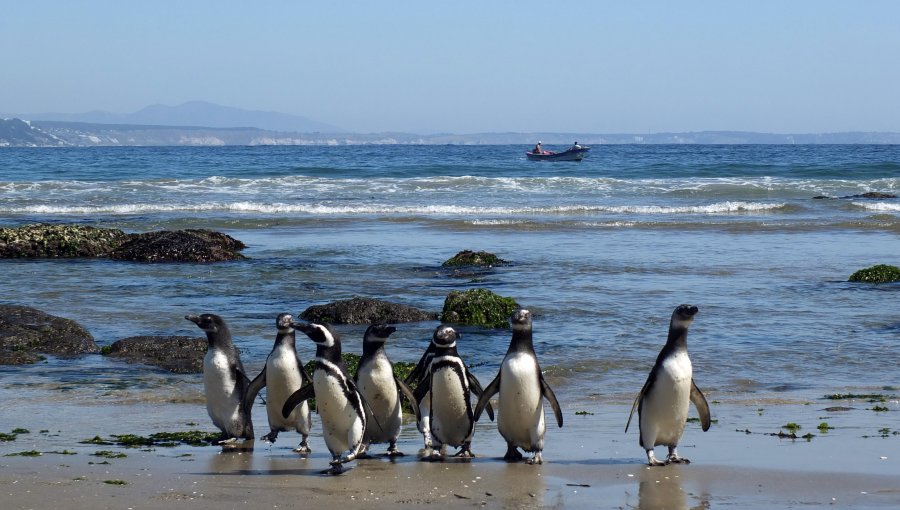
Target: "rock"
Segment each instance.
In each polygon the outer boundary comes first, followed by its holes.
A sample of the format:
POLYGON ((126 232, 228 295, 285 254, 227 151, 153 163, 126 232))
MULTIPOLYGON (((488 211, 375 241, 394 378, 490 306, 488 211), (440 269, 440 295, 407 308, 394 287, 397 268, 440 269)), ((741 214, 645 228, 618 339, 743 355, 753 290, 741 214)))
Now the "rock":
POLYGON ((425 312, 409 306, 387 302, 375 299, 355 297, 348 300, 341 300, 329 304, 311 306, 299 314, 301 318, 311 322, 337 324, 370 324, 385 323, 392 324, 436 320, 437 314, 425 312))
POLYGON ((174 373, 201 373, 203 368, 203 359, 207 350, 207 339, 187 336, 136 336, 119 340, 103 349, 103 354, 110 357, 122 359, 130 363, 138 363, 160 367, 174 373))
POLYGON ((47 354, 63 357, 67 357, 90 353, 96 353, 100 351, 91 334, 83 327, 74 321, 50 315, 31 307, 12 305, 0 305, 0 364, 25 364, 34 363, 42 359, 38 354, 47 354))
MULTIPOLYGON (((898 198, 897 195, 887 193, 877 192, 867 192, 861 194, 851 195, 839 197, 837 198, 844 199, 871 199, 875 200, 888 199, 893 199, 898 198)), ((824 196, 823 195, 813 196, 813 199, 831 199, 835 197, 824 196)))
POLYGON ((849 277, 848 281, 853 282, 878 283, 886 283, 900 281, 900 268, 890 265, 880 264, 856 271, 849 277))
POLYGON ((214 262, 246 259, 238 251, 246 247, 243 243, 225 234, 206 230, 180 230, 178 231, 158 231, 134 235, 110 254, 111 259, 144 262, 214 262))
POLYGON ((475 252, 469 250, 465 250, 459 252, 453 257, 442 263, 442 267, 481 266, 485 266, 489 267, 508 264, 508 262, 491 253, 483 251, 475 252))
POLYGON ((500 296, 486 289, 471 289, 466 291, 453 291, 446 297, 440 321, 445 322, 480 326, 492 328, 508 328, 510 315, 519 307, 513 298, 500 296))
POLYGON ((106 257, 116 248, 128 239, 129 235, 120 230, 77 225, 30 224, 17 228, 0 228, 0 258, 49 258, 106 257))

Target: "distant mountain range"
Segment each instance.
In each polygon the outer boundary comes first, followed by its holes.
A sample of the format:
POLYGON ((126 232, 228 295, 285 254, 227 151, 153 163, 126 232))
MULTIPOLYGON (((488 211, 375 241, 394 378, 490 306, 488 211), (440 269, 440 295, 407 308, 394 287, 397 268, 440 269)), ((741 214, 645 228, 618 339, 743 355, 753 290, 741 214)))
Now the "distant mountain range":
POLYGON ((8 114, 0 122, 0 147, 21 146, 39 147, 60 146, 212 146, 235 145, 323 145, 392 144, 526 145, 528 149, 540 139, 547 148, 569 145, 574 141, 589 145, 614 144, 900 144, 900 132, 859 132, 804 134, 784 134, 725 131, 635 134, 623 133, 604 134, 588 133, 491 133, 422 135, 409 133, 348 133, 337 127, 298 116, 272 112, 243 110, 200 101, 193 101, 177 106, 153 105, 131 114, 117 114, 99 111, 80 114, 8 114))
POLYGON ((319 132, 339 133, 344 130, 332 125, 312 120, 302 116, 273 112, 240 109, 202 101, 190 101, 177 106, 152 105, 132 113, 113 113, 101 111, 74 114, 56 113, 26 114, 4 114, 0 117, 24 119, 34 121, 58 121, 100 124, 149 125, 166 126, 196 126, 222 128, 247 127, 273 131, 308 133, 319 132))

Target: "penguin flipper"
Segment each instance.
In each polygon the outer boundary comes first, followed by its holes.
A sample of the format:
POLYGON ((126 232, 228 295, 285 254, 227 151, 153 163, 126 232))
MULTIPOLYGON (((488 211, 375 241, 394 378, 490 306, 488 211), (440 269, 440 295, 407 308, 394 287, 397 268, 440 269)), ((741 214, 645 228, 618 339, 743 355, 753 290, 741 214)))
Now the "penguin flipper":
POLYGON ((433 355, 434 349, 433 343, 429 343, 429 347, 425 351, 416 366, 407 376, 404 381, 408 386, 414 382, 421 383, 421 380, 424 378, 426 369, 427 362, 429 355, 433 355))
MULTIPOLYGON (((484 390, 477 378, 470 372, 466 368, 466 375, 473 392, 480 399, 483 394, 484 394, 484 390)), ((488 415, 491 421, 494 421, 494 411, 492 406, 488 401, 486 408, 488 415)))
POLYGON ((705 433, 709 428, 711 423, 711 416, 708 402, 703 394, 692 379, 691 382, 691 386, 690 399, 697 409, 701 421, 702 429, 705 433))
POLYGON ((484 390, 478 400, 474 414, 474 420, 477 422, 481 414, 489 403, 490 398, 498 392, 500 387, 501 373, 498 372, 497 376, 494 379, 484 390))
POLYGON ((293 410, 304 401, 314 397, 315 395, 313 384, 308 384, 303 386, 288 397, 282 409, 282 417, 287 418, 293 410))
POLYGON ((635 399, 628 418, 625 429, 625 433, 627 433, 628 429, 634 413, 638 406, 639 402, 643 396, 643 392, 641 391, 635 399))
POLYGON ((417 422, 421 420, 421 416, 418 401, 413 392, 406 383, 395 377, 395 382, 401 396, 407 400, 410 406, 414 411, 417 422))
POLYGON ((262 388, 266 386, 266 367, 264 366, 261 372, 251 381, 243 398, 242 402, 242 406, 248 413, 252 408, 253 404, 256 397, 262 388))
POLYGON ((297 360, 299 369, 301 377, 301 381, 305 384, 312 384, 312 378, 306 370, 304 365, 298 355, 297 360))
POLYGON ((546 382, 542 374, 540 374, 539 378, 543 397, 546 398, 554 412, 559 428, 563 427, 563 417, 561 409, 555 394, 546 382))

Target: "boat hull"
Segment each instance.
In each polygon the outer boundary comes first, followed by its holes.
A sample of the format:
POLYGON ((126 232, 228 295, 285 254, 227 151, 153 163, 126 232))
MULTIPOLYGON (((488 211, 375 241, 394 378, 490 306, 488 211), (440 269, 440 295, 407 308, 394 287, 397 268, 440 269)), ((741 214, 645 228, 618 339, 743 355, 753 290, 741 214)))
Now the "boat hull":
POLYGON ((539 154, 536 154, 532 152, 526 152, 526 156, 529 160, 546 161, 581 161, 586 156, 590 149, 589 147, 583 147, 578 149, 571 149, 561 152, 547 152, 539 154))

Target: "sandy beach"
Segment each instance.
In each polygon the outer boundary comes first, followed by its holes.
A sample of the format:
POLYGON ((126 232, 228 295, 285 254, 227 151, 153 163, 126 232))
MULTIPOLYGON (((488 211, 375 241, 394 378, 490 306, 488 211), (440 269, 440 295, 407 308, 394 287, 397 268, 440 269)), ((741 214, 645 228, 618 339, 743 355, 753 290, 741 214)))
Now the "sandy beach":
MULTIPOLYGON (((679 452, 693 461, 690 465, 647 468, 635 431, 622 433, 628 406, 579 403, 592 414, 575 415, 576 408, 564 405, 565 428, 549 428, 543 466, 504 463, 501 459, 505 446, 492 422, 480 422, 472 445, 477 457, 471 461, 421 462, 416 455, 421 440, 413 425, 406 426, 399 445, 408 455, 392 461, 379 457, 353 462, 349 471, 339 476, 322 475, 329 458, 317 426, 310 441, 314 453, 304 458, 290 451, 299 437, 285 432, 274 446, 260 441, 243 444, 244 450, 225 451, 213 446, 139 449, 78 443, 89 436, 131 433, 147 406, 95 407, 70 422, 60 421, 60 432, 28 432, 0 445, 0 483, 4 509, 298 508, 378 508, 432 505, 462 507, 517 508, 639 508, 643 509, 732 508, 897 508, 900 503, 900 452, 897 435, 870 437, 868 421, 885 421, 870 410, 856 408, 827 418, 837 427, 826 434, 816 430, 813 438, 791 440, 768 435, 779 430, 777 423, 791 421, 807 424, 828 414, 819 403, 782 403, 736 402, 713 404, 714 427, 704 434, 696 424, 689 424, 679 452), (32 458, 9 454, 33 450, 44 453, 32 458), (100 450, 122 458, 97 457, 100 450), (85 432, 85 423, 96 424, 85 432)), ((19 416, 17 422, 60 420, 74 409, 59 406, 32 420, 19 416)), ((260 430, 266 426, 263 410, 257 406, 254 417, 260 430)), ((191 415, 203 408, 185 404, 179 411, 191 415)), ((4 405, 3 427, 10 422, 8 405, 4 405)), ((373 454, 383 453, 384 446, 373 446, 373 454)), ((193 428, 211 429, 204 420, 193 428)))

